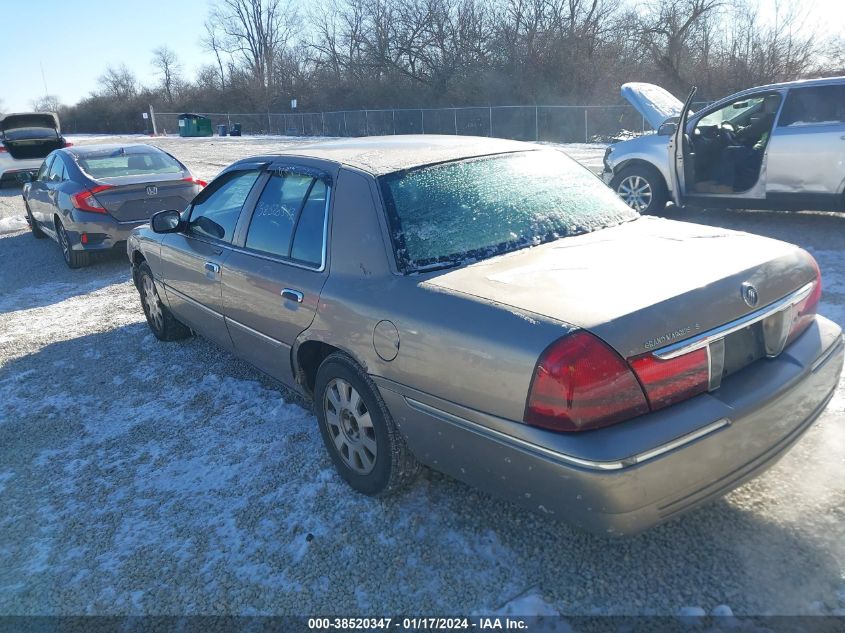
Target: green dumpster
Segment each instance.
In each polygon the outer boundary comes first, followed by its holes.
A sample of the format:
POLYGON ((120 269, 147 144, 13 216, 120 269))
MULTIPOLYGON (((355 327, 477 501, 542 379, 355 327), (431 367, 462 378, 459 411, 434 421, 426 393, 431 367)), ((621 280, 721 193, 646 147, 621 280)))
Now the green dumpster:
POLYGON ((179 135, 182 137, 196 137, 213 136, 213 129, 211 119, 197 114, 185 113, 178 116, 179 135))

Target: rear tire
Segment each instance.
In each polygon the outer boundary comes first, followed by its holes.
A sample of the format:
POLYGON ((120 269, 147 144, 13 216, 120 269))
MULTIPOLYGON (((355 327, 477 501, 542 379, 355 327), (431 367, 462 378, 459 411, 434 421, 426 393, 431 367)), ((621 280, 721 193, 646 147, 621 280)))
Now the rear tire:
POLYGON ((77 269, 87 266, 90 262, 90 254, 83 251, 76 251, 71 248, 70 239, 60 220, 56 219, 56 232, 65 262, 70 269, 77 269))
POLYGON ((642 214, 653 214, 661 212, 665 208, 668 198, 668 190, 664 178, 655 167, 644 164, 635 164, 622 169, 612 178, 610 186, 628 206, 642 214))
POLYGON ((314 406, 324 444, 339 474, 356 491, 372 496, 386 496, 410 484, 419 474, 421 466, 408 448, 376 386, 368 375, 347 355, 339 352, 327 356, 317 371, 314 393, 314 406))
POLYGON ((46 237, 46 234, 42 231, 40 227, 37 223, 32 215, 27 202, 25 205, 26 213, 31 232, 34 238, 38 239, 42 239, 46 237))
POLYGON ((148 324, 154 335, 161 341, 172 341, 184 339, 190 336, 191 332, 189 328, 177 320, 162 302, 158 294, 151 269, 145 261, 138 266, 137 281, 137 287, 140 295, 142 307, 148 324))

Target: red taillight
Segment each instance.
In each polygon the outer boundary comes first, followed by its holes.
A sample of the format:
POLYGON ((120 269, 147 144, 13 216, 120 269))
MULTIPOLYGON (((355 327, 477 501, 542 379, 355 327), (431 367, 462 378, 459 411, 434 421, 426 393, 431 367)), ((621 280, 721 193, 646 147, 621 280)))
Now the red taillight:
POLYGON ((193 182, 193 183, 198 185, 202 188, 206 187, 207 186, 207 182, 203 180, 193 177, 188 177, 183 179, 183 181, 188 182, 193 182))
POLYGON ((0 146, 0 153, 4 153, 8 152, 8 150, 5 146, 1 145, 0 146))
POLYGON ((785 345, 789 345, 808 328, 815 318, 820 300, 822 291, 822 284, 821 273, 817 263, 813 258, 816 276, 813 287, 809 295, 793 307, 793 322, 785 345))
POLYGON ((101 185, 85 191, 75 194, 71 196, 72 203, 75 208, 85 211, 99 213, 107 213, 106 209, 102 206, 96 198, 95 194, 112 188, 111 186, 105 185, 101 185))
POLYGON ((65 147, 72 147, 74 144, 71 142, 65 142, 64 148, 65 147))
POLYGON ((536 366, 529 394, 524 418, 526 423, 558 431, 579 431, 607 426, 648 412, 648 406, 642 390, 630 368, 616 352, 597 337, 585 331, 577 331, 558 340, 543 352, 536 366))
POLYGON ((629 359, 629 363, 637 377, 647 397, 652 410, 656 410, 687 399, 707 391, 709 386, 709 366, 707 348, 702 348, 674 358, 666 360, 655 357, 651 352, 629 359))

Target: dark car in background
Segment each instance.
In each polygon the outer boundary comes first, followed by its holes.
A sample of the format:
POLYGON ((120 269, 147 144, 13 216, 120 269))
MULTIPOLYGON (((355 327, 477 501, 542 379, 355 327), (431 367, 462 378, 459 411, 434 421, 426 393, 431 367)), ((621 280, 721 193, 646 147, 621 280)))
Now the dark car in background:
POLYGON ((47 156, 36 175, 24 185, 23 194, 28 221, 33 234, 37 239, 49 235, 61 245, 64 258, 69 267, 77 268, 88 264, 91 252, 108 250, 124 243, 132 229, 147 222, 154 213, 162 210, 185 207, 206 184, 193 176, 189 169, 172 155, 158 148, 143 144, 111 145, 89 145, 55 150, 47 156))
POLYGON ((0 117, 0 184, 16 182, 19 173, 36 173, 47 155, 54 150, 70 146, 61 134, 59 119, 55 113, 14 113, 0 117))

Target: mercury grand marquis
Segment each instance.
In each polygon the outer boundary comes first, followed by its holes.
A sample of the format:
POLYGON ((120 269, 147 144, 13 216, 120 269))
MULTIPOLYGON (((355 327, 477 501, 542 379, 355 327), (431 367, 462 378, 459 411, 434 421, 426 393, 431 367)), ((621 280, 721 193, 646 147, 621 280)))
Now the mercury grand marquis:
POLYGON ((638 215, 592 174, 559 151, 525 143, 464 137, 402 136, 321 142, 242 160, 228 167, 182 211, 161 211, 129 237, 128 254, 148 324, 160 340, 175 340, 197 332, 313 400, 320 433, 339 474, 358 492, 382 496, 411 482, 422 464, 537 511, 601 534, 633 534, 728 492, 772 465, 815 421, 834 393, 844 363, 841 328, 816 313, 821 291, 820 270, 811 255, 794 245, 745 233, 638 215))

